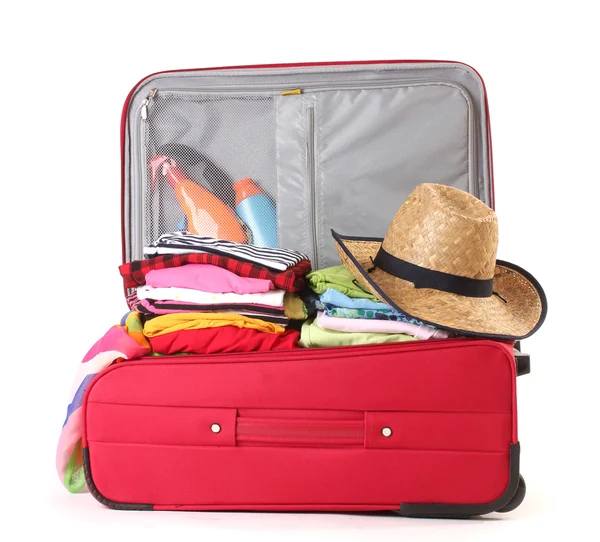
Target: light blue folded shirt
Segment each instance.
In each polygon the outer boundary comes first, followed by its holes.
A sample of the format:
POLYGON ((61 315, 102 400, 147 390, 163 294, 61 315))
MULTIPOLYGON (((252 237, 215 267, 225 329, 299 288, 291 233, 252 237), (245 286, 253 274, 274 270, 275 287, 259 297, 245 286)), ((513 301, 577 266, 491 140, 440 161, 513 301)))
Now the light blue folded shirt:
POLYGON ((327 289, 324 293, 319 295, 320 307, 316 306, 320 310, 324 310, 329 316, 345 318, 377 318, 376 310, 377 311, 386 311, 384 319, 400 321, 418 325, 427 325, 421 321, 393 308, 385 303, 377 302, 364 298, 351 298, 340 292, 334 289, 327 289), (369 315, 367 314, 356 314, 352 312, 357 310, 364 311, 375 311, 369 315))
POLYGON ((329 288, 323 293, 319 295, 319 299, 323 304, 327 304, 345 308, 378 310, 395 310, 385 303, 377 302, 364 298, 351 298, 340 292, 332 288, 329 288))

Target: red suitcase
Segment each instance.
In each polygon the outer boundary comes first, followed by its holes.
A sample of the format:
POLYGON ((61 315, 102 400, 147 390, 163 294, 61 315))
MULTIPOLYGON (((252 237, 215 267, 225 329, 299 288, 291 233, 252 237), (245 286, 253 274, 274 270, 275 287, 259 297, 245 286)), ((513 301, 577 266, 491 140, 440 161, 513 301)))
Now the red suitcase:
MULTIPOLYGON (((393 511, 406 516, 463 517, 514 509, 524 499, 525 485, 519 473, 519 442, 517 432, 516 375, 528 372, 528 357, 520 355, 517 365, 513 342, 461 338, 378 345, 232 354, 149 357, 114 365, 98 374, 87 389, 83 404, 83 453, 86 483, 95 497, 110 508, 152 510, 250 510, 393 511)), ((227 199, 229 176, 259 178, 277 205, 280 244, 309 254, 314 268, 338 264, 329 229, 381 237, 399 205, 418 183, 433 181, 462 188, 493 207, 490 136, 485 89, 479 75, 470 67, 454 62, 388 61, 188 70, 155 74, 139 82, 125 101, 122 125, 123 204, 123 261, 141 258, 143 245, 182 222, 168 190, 149 190, 148 156, 169 145, 180 161, 195 164, 212 190, 227 199), (189 157, 189 147, 201 147, 205 155, 189 157)))

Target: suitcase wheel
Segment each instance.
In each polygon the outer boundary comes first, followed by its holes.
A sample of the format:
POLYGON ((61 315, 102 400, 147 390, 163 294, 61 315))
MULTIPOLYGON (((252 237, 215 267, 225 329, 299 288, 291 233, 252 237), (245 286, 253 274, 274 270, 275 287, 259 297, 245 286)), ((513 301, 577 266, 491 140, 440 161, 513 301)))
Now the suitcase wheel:
POLYGON ((526 491, 526 486, 525 481, 522 475, 520 475, 519 480, 518 487, 514 495, 510 501, 506 505, 496 511, 502 513, 510 512, 518 507, 523 501, 525 497, 526 491))

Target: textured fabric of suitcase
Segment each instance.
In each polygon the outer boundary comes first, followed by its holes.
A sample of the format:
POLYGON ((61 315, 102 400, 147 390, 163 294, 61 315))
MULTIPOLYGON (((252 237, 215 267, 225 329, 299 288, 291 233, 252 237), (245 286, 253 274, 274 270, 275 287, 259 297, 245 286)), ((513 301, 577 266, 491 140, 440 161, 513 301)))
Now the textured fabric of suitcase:
POLYGON ((468 505, 457 515, 486 512, 502 507, 512 496, 510 484, 518 458, 511 450, 517 446, 514 358, 511 345, 491 341, 459 339, 390 345, 228 355, 151 358, 117 364, 97 376, 88 389, 84 413, 88 484, 97 498, 109 506, 157 509, 340 510, 384 510, 442 515, 448 510, 427 506, 432 503, 468 505))
MULTIPOLYGON (((98 500, 112 508, 207 510, 391 510, 407 515, 445 517, 470 516, 508 508, 519 488, 519 458, 513 344, 494 341, 462 338, 372 346, 300 349, 283 352, 152 357, 115 364, 95 377, 84 398, 84 459, 87 485, 98 500)), ((123 231, 123 261, 142 258, 144 245, 176 227, 182 218, 171 190, 163 186, 151 191, 148 159, 169 145, 199 145, 219 164, 228 164, 228 173, 211 162, 203 164, 212 190, 227 190, 230 179, 256 178, 277 207, 278 244, 309 254, 314 269, 339 264, 329 230, 382 237, 397 208, 418 183, 437 182, 462 188, 493 207, 490 135, 485 88, 478 74, 470 67, 454 62, 391 61, 188 70, 155 74, 139 82, 127 98, 122 119, 123 231)), ((178 163, 190 158, 178 147, 178 163)))

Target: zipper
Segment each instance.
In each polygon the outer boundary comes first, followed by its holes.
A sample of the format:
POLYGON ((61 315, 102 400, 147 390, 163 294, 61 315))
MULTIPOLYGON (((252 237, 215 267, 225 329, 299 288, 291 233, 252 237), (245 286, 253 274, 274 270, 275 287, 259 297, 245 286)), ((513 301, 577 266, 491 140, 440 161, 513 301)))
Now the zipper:
POLYGON ((250 418, 238 417, 236 424, 236 444, 241 445, 275 445, 281 447, 285 446, 354 447, 364 447, 365 420, 300 419, 280 418, 250 418))
POLYGON ((146 99, 144 99, 141 105, 141 117, 143 120, 147 120, 148 114, 148 106, 150 102, 155 96, 158 91, 158 89, 154 88, 152 89, 151 89, 146 99))
POLYGON ((147 180, 146 176, 147 172, 147 167, 146 160, 147 154, 146 139, 144 131, 150 105, 158 92, 158 88, 152 88, 141 104, 140 113, 142 121, 139 125, 139 130, 140 150, 139 159, 140 175, 141 179, 138 186, 139 190, 139 197, 142 203, 139 207, 140 216, 138 220, 136 213, 138 206, 134 206, 134 216, 132 237, 137 238, 142 248, 145 244, 145 230, 147 226, 146 219, 146 200, 147 180))
MULTIPOLYGON (((459 84, 419 79, 410 81, 385 80, 369 81, 347 81, 328 86, 321 83, 299 83, 291 89, 283 88, 279 85, 253 85, 234 87, 205 87, 197 89, 187 89, 177 88, 160 90, 160 94, 174 94, 194 96, 194 95, 211 94, 246 95, 256 93, 267 93, 272 96, 287 96, 303 94, 307 92, 322 92, 340 90, 352 90, 397 88, 408 87, 416 85, 433 85, 446 84, 459 88, 459 84)), ((141 103, 141 114, 142 120, 147 120, 149 104, 159 91, 155 88, 149 92, 147 98, 141 103)))
MULTIPOLYGON (((314 359, 345 359, 350 355, 368 354, 372 356, 411 352, 415 351, 434 350, 467 346, 483 341, 491 343, 491 339, 462 338, 430 339, 423 341, 412 341, 395 343, 347 346, 339 347, 305 348, 296 348, 285 351, 268 351, 260 352, 262 358, 259 362, 301 362, 314 359), (274 359, 265 359, 267 357, 274 359)), ((158 358, 153 356, 145 356, 127 361, 127 363, 114 364, 116 368, 137 365, 164 363, 215 363, 214 358, 228 357, 233 359, 230 363, 247 363, 248 353, 240 352, 209 354, 196 354, 186 353, 162 355, 158 358)))
POLYGON ((318 243, 317 234, 317 214, 316 210, 317 206, 316 174, 315 151, 315 130, 314 107, 307 107, 306 112, 307 140, 307 169, 309 209, 310 218, 309 223, 309 235, 312 245, 312 256, 311 261, 315 269, 319 269, 318 243))

